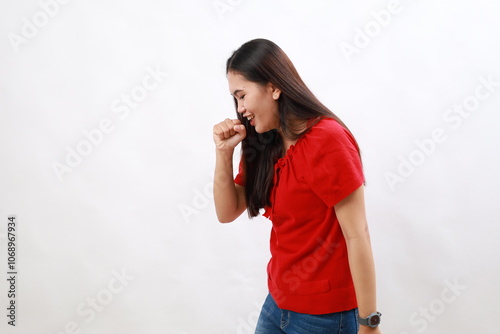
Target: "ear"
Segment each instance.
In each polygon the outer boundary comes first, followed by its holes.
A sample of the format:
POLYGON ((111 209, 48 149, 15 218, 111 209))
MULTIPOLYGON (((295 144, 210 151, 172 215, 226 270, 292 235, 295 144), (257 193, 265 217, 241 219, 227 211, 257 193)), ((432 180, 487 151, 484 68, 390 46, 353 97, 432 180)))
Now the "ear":
POLYGON ((276 100, 278 100, 280 96, 281 92, 281 90, 273 85, 274 84, 269 83, 269 86, 271 90, 273 99, 276 100))

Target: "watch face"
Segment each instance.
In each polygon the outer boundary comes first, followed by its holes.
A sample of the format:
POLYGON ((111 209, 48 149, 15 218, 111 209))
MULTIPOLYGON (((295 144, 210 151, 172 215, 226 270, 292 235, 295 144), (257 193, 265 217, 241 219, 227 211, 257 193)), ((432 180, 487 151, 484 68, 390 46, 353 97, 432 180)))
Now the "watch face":
POLYGON ((377 326, 380 322, 380 316, 376 314, 371 317, 370 317, 369 321, 371 326, 377 326))

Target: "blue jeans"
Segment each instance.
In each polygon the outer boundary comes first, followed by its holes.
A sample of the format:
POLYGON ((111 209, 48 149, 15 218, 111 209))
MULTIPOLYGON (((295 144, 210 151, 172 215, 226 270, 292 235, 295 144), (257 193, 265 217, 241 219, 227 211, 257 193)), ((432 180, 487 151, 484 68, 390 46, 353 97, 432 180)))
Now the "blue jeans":
POLYGON ((269 293, 265 301, 260 314, 256 328, 255 334, 348 334, 355 334, 358 332, 357 309, 335 313, 319 315, 314 315, 306 314, 280 309, 269 293))

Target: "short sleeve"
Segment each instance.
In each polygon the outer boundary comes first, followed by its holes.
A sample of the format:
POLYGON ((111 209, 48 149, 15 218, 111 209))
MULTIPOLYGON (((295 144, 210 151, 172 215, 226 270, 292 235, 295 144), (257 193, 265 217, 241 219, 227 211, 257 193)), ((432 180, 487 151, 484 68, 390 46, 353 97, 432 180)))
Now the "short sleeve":
POLYGON ((361 161, 355 144, 355 140, 349 132, 334 120, 328 120, 327 122, 323 121, 311 130, 306 136, 300 146, 303 151, 303 157, 301 169, 303 179, 306 181, 312 190, 328 207, 332 207, 358 188, 364 183, 364 179, 361 161))
POLYGON ((239 170, 237 175, 236 176, 234 180, 235 183, 241 186, 245 186, 245 178, 243 168, 243 164, 241 159, 239 165, 239 170))

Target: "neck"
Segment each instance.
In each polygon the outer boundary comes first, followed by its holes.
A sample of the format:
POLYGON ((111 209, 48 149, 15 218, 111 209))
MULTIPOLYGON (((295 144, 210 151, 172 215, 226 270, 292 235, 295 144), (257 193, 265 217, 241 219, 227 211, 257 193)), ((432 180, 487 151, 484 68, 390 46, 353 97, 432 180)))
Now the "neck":
MULTIPOLYGON (((285 155, 290 146, 295 144, 296 143, 298 139, 291 139, 284 135, 283 130, 279 127, 278 132, 282 138, 284 150, 285 155)), ((295 133, 297 134, 302 132, 306 129, 307 125, 307 121, 303 121, 301 122, 297 122, 294 126, 295 129, 297 129, 295 133)))
POLYGON ((298 140, 284 140, 283 143, 284 147, 284 151, 285 155, 286 153, 290 147, 290 146, 294 145, 297 141, 298 140))

